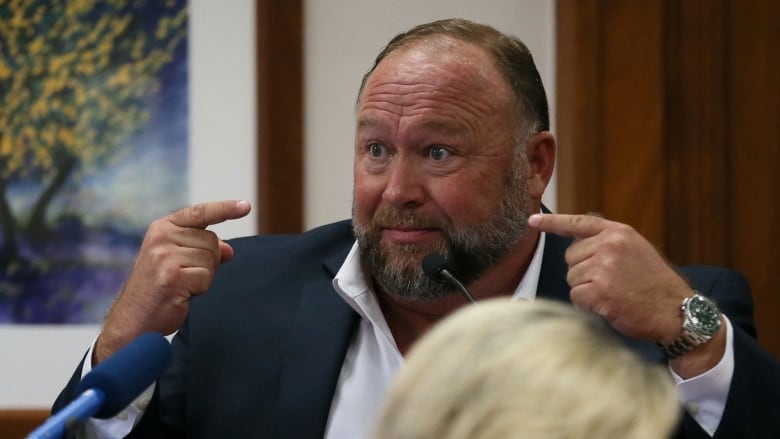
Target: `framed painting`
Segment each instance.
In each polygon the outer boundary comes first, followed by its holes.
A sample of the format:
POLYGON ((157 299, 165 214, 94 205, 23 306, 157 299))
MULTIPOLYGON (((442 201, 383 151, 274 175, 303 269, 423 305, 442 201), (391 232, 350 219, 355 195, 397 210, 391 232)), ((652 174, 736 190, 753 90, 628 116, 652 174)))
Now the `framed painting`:
POLYGON ((128 273, 148 222, 187 203, 188 159, 188 129, 187 6, 185 0, 158 1, 120 0, 102 1, 24 0, 0 4, 0 323, 50 324, 99 322, 128 273))
MULTIPOLYGON (((182 131, 182 136, 167 134, 169 139, 181 140, 178 151, 166 148, 168 158, 178 157, 169 168, 153 168, 158 175, 151 176, 150 172, 126 174, 134 177, 123 180, 128 183, 111 196, 123 197, 123 191, 142 190, 141 194, 154 194, 154 199, 139 197, 140 201, 117 204, 112 216, 118 224, 128 224, 124 218, 148 217, 146 224, 140 218, 131 239, 138 246, 149 221, 176 209, 182 204, 229 198, 256 200, 257 117, 255 52, 256 48, 255 5, 254 0, 240 0, 227 4, 206 0, 189 0, 186 5, 187 16, 186 43, 177 48, 186 60, 170 71, 180 73, 178 91, 189 91, 176 105, 185 105, 187 118, 178 119, 176 131, 182 131), (177 184, 161 185, 151 183, 175 172, 167 178, 177 184), (176 192, 167 203, 159 202, 166 192, 176 192), (186 122, 186 134, 182 125, 186 122)), ((0 344, 8 355, 4 356, 4 379, 0 379, 0 410, 26 408, 46 410, 97 333, 105 309, 121 289, 121 280, 117 279, 106 286, 111 291, 99 292, 99 299, 91 305, 92 323, 67 317, 47 324, 30 320, 0 323, 0 344)), ((256 233, 258 205, 248 217, 211 227, 224 239, 256 233)), ((5 3, 0 0, 0 16, 4 16, 5 3)), ((162 106, 169 111, 173 102, 169 101, 162 106)), ((135 255, 124 253, 125 262, 135 255)), ((119 164, 105 166, 117 168, 119 164)))

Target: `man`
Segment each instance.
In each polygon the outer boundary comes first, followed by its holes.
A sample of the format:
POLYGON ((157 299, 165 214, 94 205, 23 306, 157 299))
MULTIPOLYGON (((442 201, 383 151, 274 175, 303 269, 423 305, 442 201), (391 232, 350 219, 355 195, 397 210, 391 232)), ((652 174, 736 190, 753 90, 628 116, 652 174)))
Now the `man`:
POLYGON ((461 20, 447 20, 419 26, 391 40, 364 78, 358 96, 355 146, 353 218, 292 237, 264 236, 221 242, 206 226, 247 215, 247 202, 226 201, 189 207, 151 224, 126 287, 108 314, 96 343, 56 404, 55 410, 73 398, 80 375, 147 330, 168 334, 179 329, 174 341, 174 366, 157 382, 149 408, 144 397, 106 425, 96 421, 85 429, 121 436, 132 429, 135 436, 319 438, 366 438, 371 432, 386 388, 411 344, 443 317, 467 303, 454 289, 424 275, 420 267, 423 256, 438 252, 478 301, 497 296, 544 297, 568 302, 604 317, 645 359, 664 360, 658 344, 664 346, 686 409, 680 437, 772 436, 777 433, 778 364, 755 343, 749 289, 741 276, 724 270, 698 267, 675 272, 649 243, 628 226, 589 216, 541 215, 541 196, 552 175, 556 144, 550 131, 545 92, 530 54, 522 43, 485 26, 461 20), (682 302, 696 312, 684 320, 680 313, 682 302), (722 307, 722 316, 705 296, 713 297, 722 307))

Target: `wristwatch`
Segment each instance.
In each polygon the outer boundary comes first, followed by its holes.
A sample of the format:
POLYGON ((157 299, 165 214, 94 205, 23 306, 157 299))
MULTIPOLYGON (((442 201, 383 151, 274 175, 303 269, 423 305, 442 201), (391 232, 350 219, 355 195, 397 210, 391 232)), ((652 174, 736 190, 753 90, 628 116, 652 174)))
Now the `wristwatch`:
POLYGON ((703 344, 710 340, 713 335, 717 333, 721 325, 720 312, 718 308, 714 302, 705 296, 694 290, 694 295, 685 299, 682 303, 681 308, 683 319, 682 335, 672 343, 661 347, 665 355, 670 358, 677 358, 688 352, 694 348, 703 344))

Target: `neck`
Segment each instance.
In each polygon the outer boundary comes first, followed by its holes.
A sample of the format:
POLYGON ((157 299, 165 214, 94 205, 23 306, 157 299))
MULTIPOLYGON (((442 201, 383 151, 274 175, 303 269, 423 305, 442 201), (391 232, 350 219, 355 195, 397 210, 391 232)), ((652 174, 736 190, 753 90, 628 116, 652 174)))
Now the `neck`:
POLYGON ((402 298, 394 294, 388 293, 381 289, 377 289, 377 297, 385 319, 391 331, 397 347, 404 356, 412 344, 437 322, 458 308, 468 304, 467 300, 459 294, 452 294, 442 298, 430 301, 419 301, 412 299, 402 298))

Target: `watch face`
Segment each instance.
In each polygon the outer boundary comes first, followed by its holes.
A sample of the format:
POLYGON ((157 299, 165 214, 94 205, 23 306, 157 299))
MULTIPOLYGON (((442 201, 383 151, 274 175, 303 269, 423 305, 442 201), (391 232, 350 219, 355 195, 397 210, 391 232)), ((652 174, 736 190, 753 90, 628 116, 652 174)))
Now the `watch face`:
POLYGON ((688 313, 690 321, 697 330, 706 335, 712 335, 717 332, 721 325, 720 314, 716 306, 709 300, 700 295, 692 297, 688 305, 688 313))

